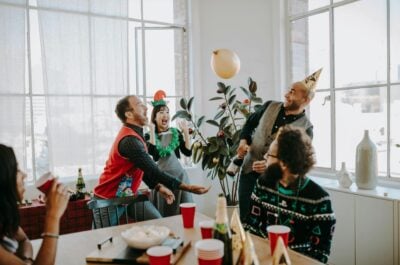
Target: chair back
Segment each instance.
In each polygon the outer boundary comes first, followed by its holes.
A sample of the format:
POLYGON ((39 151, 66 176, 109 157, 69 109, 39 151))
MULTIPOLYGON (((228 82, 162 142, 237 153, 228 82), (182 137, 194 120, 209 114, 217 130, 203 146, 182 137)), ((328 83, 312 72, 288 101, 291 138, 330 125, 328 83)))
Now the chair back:
MULTIPOLYGON (((120 219, 122 219, 121 212, 124 211, 124 215, 125 223, 129 223, 128 212, 127 206, 133 203, 143 202, 148 200, 148 195, 141 194, 136 196, 130 196, 118 198, 106 199, 93 199, 87 202, 87 207, 92 210, 93 218, 93 225, 94 229, 109 227, 115 225, 120 225, 120 219)), ((136 210, 135 213, 136 216, 136 210)))

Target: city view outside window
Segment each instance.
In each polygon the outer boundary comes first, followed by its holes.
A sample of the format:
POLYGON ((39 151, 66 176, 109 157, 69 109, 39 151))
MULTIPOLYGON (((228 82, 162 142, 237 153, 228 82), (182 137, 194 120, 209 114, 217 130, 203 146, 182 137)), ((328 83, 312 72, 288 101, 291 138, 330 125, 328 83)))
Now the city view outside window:
POLYGON ((149 115, 152 108, 150 104, 155 90, 162 89, 167 93, 171 113, 175 112, 179 98, 189 96, 187 50, 187 0, 133 0, 97 1, 81 0, 77 1, 61 0, 0 0, 0 33, 2 37, 0 44, 0 78, 3 80, 0 85, 0 136, 1 142, 14 148, 21 168, 28 172, 28 181, 32 182, 45 172, 50 171, 61 178, 77 176, 78 168, 82 168, 84 175, 99 175, 102 170, 113 140, 121 125, 114 111, 117 100, 129 94, 138 95, 147 103, 149 115))
POLYGON ((352 1, 327 0, 323 1, 292 0, 287 2, 290 30, 290 49, 291 81, 298 80, 318 69, 323 67, 315 97, 310 106, 308 114, 314 126, 314 137, 313 142, 316 149, 318 169, 331 171, 340 169, 341 162, 346 162, 348 169, 354 171, 355 165, 356 147, 363 137, 364 130, 369 130, 370 138, 377 145, 379 177, 400 178, 400 126, 397 120, 400 113, 400 48, 400 2, 395 0, 387 1, 364 0, 352 1))

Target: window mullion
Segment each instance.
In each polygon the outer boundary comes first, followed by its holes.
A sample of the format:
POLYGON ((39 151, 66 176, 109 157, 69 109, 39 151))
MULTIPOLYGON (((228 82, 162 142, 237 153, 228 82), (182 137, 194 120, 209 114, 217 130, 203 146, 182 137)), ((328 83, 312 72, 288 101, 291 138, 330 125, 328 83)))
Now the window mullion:
POLYGON ((392 174, 391 173, 391 143, 391 137, 391 119, 390 121, 391 113, 391 103, 390 105, 391 99, 391 85, 390 87, 391 81, 390 66, 391 62, 390 60, 391 52, 390 48, 391 46, 390 39, 391 41, 390 35, 391 37, 390 26, 390 0, 386 0, 387 6, 386 10, 387 14, 387 83, 386 87, 387 91, 387 141, 387 177, 390 178, 392 174))
POLYGON ((335 101, 336 103, 335 86, 335 51, 334 38, 335 40, 334 31, 334 10, 332 6, 330 6, 329 11, 329 28, 330 40, 329 42, 330 50, 330 94, 331 120, 331 170, 336 171, 337 158, 336 139, 336 106, 335 101))

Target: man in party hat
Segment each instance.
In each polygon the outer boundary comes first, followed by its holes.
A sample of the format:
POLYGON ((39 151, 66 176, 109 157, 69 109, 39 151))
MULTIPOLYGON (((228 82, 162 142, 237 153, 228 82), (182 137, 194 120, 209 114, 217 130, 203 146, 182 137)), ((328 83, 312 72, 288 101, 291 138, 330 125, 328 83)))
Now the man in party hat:
POLYGON ((240 143, 237 151, 238 157, 244 158, 239 185, 239 196, 240 216, 243 221, 249 211, 249 200, 257 179, 266 169, 266 162, 263 157, 267 151, 271 143, 275 138, 279 128, 287 124, 304 128, 307 134, 312 138, 313 134, 313 126, 305 114, 305 109, 314 97, 317 83, 322 69, 318 70, 303 80, 293 83, 284 96, 284 102, 272 101, 268 101, 248 118, 242 130, 240 138, 240 143))

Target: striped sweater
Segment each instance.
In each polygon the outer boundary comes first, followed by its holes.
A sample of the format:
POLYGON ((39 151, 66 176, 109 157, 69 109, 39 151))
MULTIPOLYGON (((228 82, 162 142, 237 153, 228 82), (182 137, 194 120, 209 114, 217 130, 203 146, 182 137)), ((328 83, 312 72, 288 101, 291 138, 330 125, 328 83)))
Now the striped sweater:
POLYGON ((244 228, 255 234, 265 238, 267 237, 267 226, 275 224, 280 224, 285 225, 291 228, 289 239, 289 247, 294 250, 318 260, 323 263, 327 262, 330 252, 332 238, 336 221, 331 205, 331 203, 328 193, 320 186, 308 178, 303 179, 300 188, 296 187, 295 190, 286 188, 274 182, 266 180, 264 175, 257 180, 257 184, 251 196, 251 202, 250 213, 244 224, 244 228))

